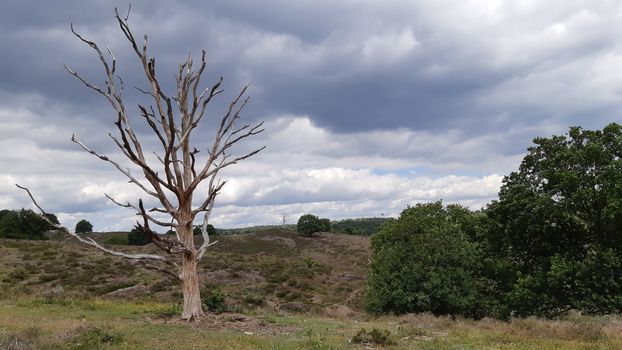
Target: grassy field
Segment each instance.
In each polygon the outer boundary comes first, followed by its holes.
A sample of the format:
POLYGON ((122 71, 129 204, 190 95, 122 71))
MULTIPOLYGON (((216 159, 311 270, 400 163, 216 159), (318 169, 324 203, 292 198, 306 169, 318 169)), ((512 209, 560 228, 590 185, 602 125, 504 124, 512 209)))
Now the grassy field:
MULTIPOLYGON (((30 241, 0 240, 0 349, 381 349, 622 349, 622 317, 590 317, 573 314, 561 320, 516 319, 511 322, 454 319, 423 314, 372 318, 362 311, 362 301, 370 242, 364 237, 325 234, 311 238, 300 237, 286 230, 267 229, 251 234, 218 237, 219 242, 202 263, 201 283, 206 291, 217 289, 225 296, 228 312, 210 315, 206 320, 194 324, 178 320, 180 296, 174 281, 130 263, 85 250, 70 240, 30 241)), ((110 238, 104 235, 95 237, 102 242, 110 238)), ((131 250, 138 248, 116 247, 131 250)))

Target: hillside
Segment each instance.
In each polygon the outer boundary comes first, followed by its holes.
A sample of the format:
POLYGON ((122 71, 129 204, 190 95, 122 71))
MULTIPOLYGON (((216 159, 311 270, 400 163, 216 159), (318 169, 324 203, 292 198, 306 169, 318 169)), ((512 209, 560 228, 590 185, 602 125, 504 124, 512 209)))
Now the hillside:
MULTIPOLYGON (((299 236, 292 231, 277 229, 265 229, 256 233, 240 235, 224 235, 213 238, 219 241, 200 263, 200 279, 205 292, 216 289, 225 295, 228 304, 246 308, 265 307, 273 309, 291 308, 302 311, 361 310, 361 300, 369 252, 368 238, 324 233, 309 238, 299 236)), ((181 298, 177 281, 162 274, 114 257, 110 257, 91 249, 86 250, 71 238, 64 237, 47 241, 0 240, 3 253, 0 275, 3 295, 21 294, 46 295, 52 290, 61 291, 64 297, 95 297, 174 302, 181 298)), ((105 242, 110 240, 111 234, 93 234, 94 239, 105 242)), ((143 247, 115 246, 117 250, 138 251, 143 247)))

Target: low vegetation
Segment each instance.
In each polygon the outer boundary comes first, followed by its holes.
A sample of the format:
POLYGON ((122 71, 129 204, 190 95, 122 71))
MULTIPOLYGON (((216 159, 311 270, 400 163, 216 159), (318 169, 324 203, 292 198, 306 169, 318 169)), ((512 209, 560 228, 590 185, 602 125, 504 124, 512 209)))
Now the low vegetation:
MULTIPOLYGON (((44 241, 0 239, 2 254, 0 268, 0 349, 183 349, 207 346, 222 349, 361 349, 367 348, 416 349, 611 349, 622 348, 622 319, 611 316, 603 317, 585 316, 575 313, 553 321, 533 319, 513 319, 509 322, 486 319, 478 321, 424 313, 398 316, 370 316, 366 314, 363 296, 370 249, 368 237, 324 233, 308 238, 291 231, 279 229, 264 229, 252 234, 219 236, 220 241, 202 263, 201 283, 205 302, 210 313, 203 322, 179 322, 179 291, 175 282, 143 267, 98 254, 86 254, 77 243, 60 236, 44 241)), ((97 240, 105 240, 108 234, 89 234, 97 240)), ((138 248, 124 246, 129 252, 138 248)))

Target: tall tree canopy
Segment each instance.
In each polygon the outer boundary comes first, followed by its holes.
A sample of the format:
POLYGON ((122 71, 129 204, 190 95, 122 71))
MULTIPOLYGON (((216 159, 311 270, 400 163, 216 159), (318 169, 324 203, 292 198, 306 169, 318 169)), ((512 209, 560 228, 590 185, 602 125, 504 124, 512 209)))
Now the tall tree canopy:
POLYGON ((585 130, 579 127, 571 127, 568 134, 534 139, 534 146, 530 147, 518 170, 505 177, 498 201, 492 202, 487 211, 495 225, 490 232, 490 244, 496 255, 502 256, 518 269, 519 275, 510 298, 517 312, 527 314, 553 315, 572 308, 598 313, 622 310, 622 298, 613 298, 622 292, 622 183, 622 126, 613 123, 600 130, 585 130))

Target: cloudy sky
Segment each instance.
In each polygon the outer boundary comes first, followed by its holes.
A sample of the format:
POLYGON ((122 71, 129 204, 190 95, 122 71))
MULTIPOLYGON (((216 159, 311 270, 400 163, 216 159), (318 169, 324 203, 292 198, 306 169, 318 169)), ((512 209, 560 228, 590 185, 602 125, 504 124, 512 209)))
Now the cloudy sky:
MULTIPOLYGON (((237 150, 266 144, 267 150, 222 174, 229 181, 216 204, 212 222, 217 228, 280 223, 283 214, 291 224, 306 212, 333 219, 397 214, 408 204, 437 200, 479 208, 496 197, 503 175, 516 169, 533 137, 564 133, 571 124, 596 129, 622 119, 622 0, 604 0, 472 0, 468 1, 366 0, 296 1, 282 0, 133 1, 130 23, 136 35, 149 34, 151 55, 157 57, 160 78, 173 84, 176 65, 186 57, 207 50, 207 82, 225 77, 224 92, 208 112, 209 122, 199 129, 207 143, 196 145, 206 149, 212 125, 243 84, 250 82, 251 101, 243 116, 248 122, 265 120, 266 131, 237 150)), ((0 22, 0 208, 31 207, 28 197, 13 186, 16 182, 31 188, 43 206, 71 228, 80 218, 90 220, 97 230, 129 229, 136 218, 132 212, 117 207, 103 197, 106 192, 122 200, 136 200, 142 194, 109 165, 86 153, 70 141, 72 133, 96 151, 122 161, 106 133, 114 131, 115 114, 103 98, 86 89, 62 68, 65 63, 101 85, 104 77, 96 55, 69 33, 69 21, 73 21, 79 32, 114 51, 126 85, 145 87, 145 81, 113 17, 114 5, 126 10, 127 1, 82 0, 3 1, 0 22)), ((143 97, 126 92, 127 106, 132 106, 143 97)))

